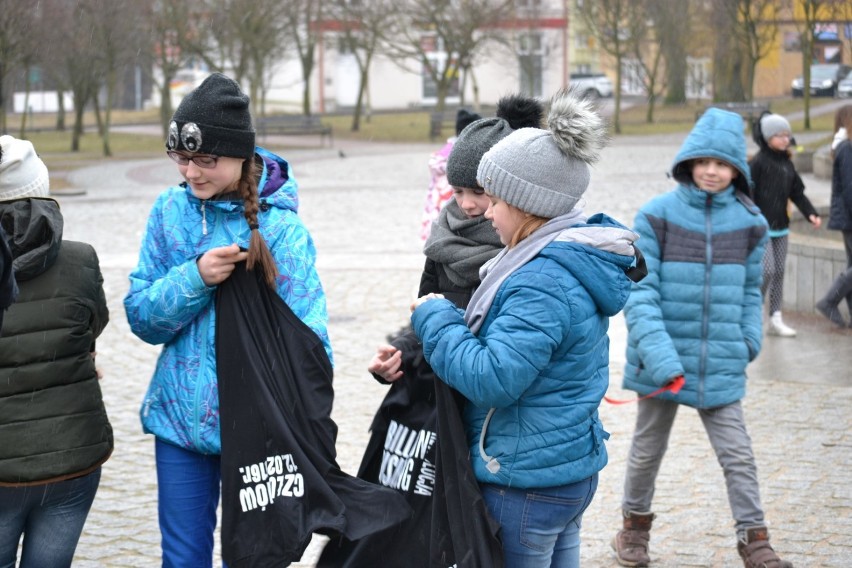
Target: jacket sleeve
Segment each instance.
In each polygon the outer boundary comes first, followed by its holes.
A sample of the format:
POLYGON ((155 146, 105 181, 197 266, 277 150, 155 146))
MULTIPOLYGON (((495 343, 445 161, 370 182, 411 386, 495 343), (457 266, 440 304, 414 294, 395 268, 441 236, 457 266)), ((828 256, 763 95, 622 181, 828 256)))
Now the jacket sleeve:
POLYGON ((282 224, 276 237, 276 244, 271 248, 279 273, 277 281, 279 295, 296 315, 318 335, 324 346, 330 360, 333 365, 333 355, 327 328, 328 320, 326 297, 316 267, 316 249, 312 238, 307 229, 292 212, 291 222, 282 224))
POLYGON ((635 346, 642 365, 649 371, 655 384, 662 386, 670 382, 673 378, 684 374, 684 369, 671 337, 666 327, 661 306, 661 245, 658 241, 646 214, 640 211, 636 216, 634 229, 640 236, 638 243, 645 257, 648 273, 640 282, 633 284, 631 293, 624 310, 625 317, 631 344, 635 346))
POLYGON ((761 351, 763 335, 762 327, 763 315, 763 304, 761 291, 763 276, 763 266, 762 261, 768 236, 765 225, 761 231, 755 247, 748 256, 746 260, 745 288, 744 289, 742 313, 743 320, 741 326, 742 332, 749 349, 749 361, 753 361, 761 351))
POLYGON ((103 287, 104 280, 99 265, 99 260, 96 252, 94 248, 90 246, 92 267, 96 276, 92 289, 92 312, 90 320, 90 325, 94 338, 98 338, 109 322, 109 311, 103 287))
POLYGON ((418 297, 421 297, 430 293, 440 293, 441 291, 438 282, 436 263, 431 259, 427 258, 425 262, 418 291, 418 297))
POLYGON ((837 181, 838 187, 833 189, 833 193, 839 197, 845 211, 847 219, 852 219, 852 141, 841 145, 835 157, 834 171, 840 172, 840 175, 834 176, 837 181))
POLYGON ((167 252, 172 248, 165 235, 163 222, 158 201, 149 217, 141 248, 139 264, 130 275, 130 289, 124 300, 125 309, 131 330, 141 339, 151 344, 164 344, 180 334, 212 300, 215 287, 207 287, 200 276, 195 257, 170 266, 167 252))
POLYGON ((790 195, 790 199, 796 206, 806 219, 812 215, 819 215, 817 211, 811 202, 805 194, 805 187, 803 181, 798 173, 793 169, 793 175, 792 186, 790 195))
POLYGON ((505 408, 516 402, 550 362, 555 349, 562 341, 571 321, 570 308, 561 286, 550 277, 539 273, 525 273, 509 276, 498 293, 499 308, 491 307, 499 311, 495 314, 488 313, 488 326, 476 337, 464 322, 462 312, 447 300, 430 300, 420 305, 411 316, 416 333, 423 340, 424 354, 436 374, 446 383, 460 392, 475 405, 484 408, 505 408))

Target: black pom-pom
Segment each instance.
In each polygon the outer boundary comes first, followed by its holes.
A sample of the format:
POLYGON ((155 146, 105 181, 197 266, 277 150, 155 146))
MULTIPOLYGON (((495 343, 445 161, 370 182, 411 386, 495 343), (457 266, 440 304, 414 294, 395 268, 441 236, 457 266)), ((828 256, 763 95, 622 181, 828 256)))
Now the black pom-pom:
POLYGON ((541 128, 541 124, 544 116, 544 108, 540 101, 533 98, 517 95, 509 95, 501 98, 498 102, 496 112, 496 116, 507 121, 513 130, 530 127, 535 128, 541 128))

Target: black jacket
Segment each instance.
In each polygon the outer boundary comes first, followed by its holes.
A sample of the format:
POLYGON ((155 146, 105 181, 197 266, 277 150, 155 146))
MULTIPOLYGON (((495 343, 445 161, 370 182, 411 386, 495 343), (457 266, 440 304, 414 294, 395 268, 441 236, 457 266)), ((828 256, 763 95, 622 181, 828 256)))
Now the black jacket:
POLYGON ((229 567, 258 566, 285 566, 301 557, 314 532, 358 540, 401 521, 411 513, 403 497, 395 492, 343 473, 337 465, 335 444, 337 428, 330 416, 333 402, 332 369, 321 339, 291 311, 284 301, 264 283, 261 273, 249 273, 242 262, 230 277, 218 287, 216 299, 216 345, 221 427, 222 517, 222 556, 229 567))
POLYGON ((81 476, 91 472, 107 460, 113 450, 113 435, 103 401, 92 352, 97 338, 107 324, 109 317, 97 255, 89 244, 62 240, 63 220, 57 203, 50 199, 24 199, 0 203, 0 223, 9 236, 19 290, 18 300, 7 311, 0 340, 0 439, 15 442, 0 444, 0 485, 35 485, 81 476))
POLYGON ((0 329, 2 329, 2 323, 5 310, 14 302, 17 297, 18 291, 14 276, 13 265, 13 257, 7 241, 7 236, 0 226, 0 329))

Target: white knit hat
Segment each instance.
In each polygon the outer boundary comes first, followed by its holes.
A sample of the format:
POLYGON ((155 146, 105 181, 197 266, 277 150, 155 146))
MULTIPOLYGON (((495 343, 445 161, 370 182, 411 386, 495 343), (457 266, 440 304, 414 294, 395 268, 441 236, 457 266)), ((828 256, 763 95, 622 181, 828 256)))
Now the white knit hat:
POLYGON ((0 201, 7 201, 35 197, 49 197, 49 176, 47 167, 37 155, 31 142, 24 140, 17 139, 9 135, 2 135, 0 139, 0 149, 2 153, 0 157, 0 201))

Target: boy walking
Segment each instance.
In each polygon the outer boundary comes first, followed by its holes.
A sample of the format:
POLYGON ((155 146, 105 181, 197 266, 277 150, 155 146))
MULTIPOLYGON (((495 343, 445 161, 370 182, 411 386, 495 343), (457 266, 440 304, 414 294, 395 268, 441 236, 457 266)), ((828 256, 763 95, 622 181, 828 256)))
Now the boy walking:
POLYGON ((745 366, 759 354, 762 337, 762 260, 767 237, 767 222, 747 196, 751 183, 741 116, 725 111, 709 108, 689 134, 674 161, 672 174, 679 187, 646 203, 637 214, 634 230, 642 236, 639 241, 647 262, 648 276, 635 285, 624 311, 629 334, 623 387, 646 396, 672 381, 686 379, 681 389, 638 402, 637 424, 628 458, 623 501, 623 527, 612 541, 619 564, 626 566, 647 566, 655 482, 679 404, 696 408, 724 473, 737 536, 737 548, 746 568, 792 568, 791 563, 780 560, 769 544, 751 442, 746 429, 741 400, 745 394, 745 366))

